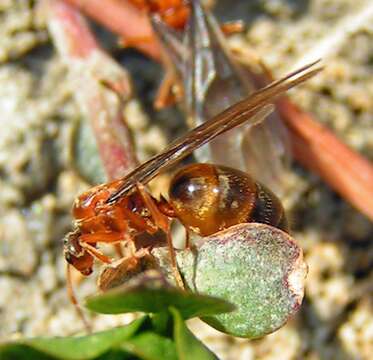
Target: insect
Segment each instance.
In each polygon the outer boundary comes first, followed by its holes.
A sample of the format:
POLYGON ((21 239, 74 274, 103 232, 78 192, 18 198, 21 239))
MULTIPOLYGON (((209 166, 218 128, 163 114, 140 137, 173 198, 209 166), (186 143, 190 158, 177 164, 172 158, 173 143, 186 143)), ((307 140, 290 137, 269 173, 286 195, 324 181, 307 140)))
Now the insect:
POLYGON ((129 257, 143 256, 136 249, 136 237, 143 233, 153 234, 160 229, 166 233, 172 268, 177 283, 182 289, 183 283, 177 268, 170 230, 171 218, 179 218, 188 231, 196 232, 202 235, 207 235, 241 222, 255 221, 262 222, 287 230, 282 207, 277 197, 243 173, 233 169, 205 164, 187 166, 176 175, 171 183, 169 201, 156 199, 143 187, 158 174, 176 163, 199 147, 221 134, 247 121, 251 124, 259 123, 272 109, 271 104, 278 95, 315 75, 321 68, 311 69, 314 64, 310 64, 254 93, 203 124, 190 131, 160 153, 138 167, 125 177, 112 182, 94 187, 78 197, 73 205, 73 215, 75 219, 75 229, 64 238, 64 252, 68 267, 68 287, 71 299, 77 304, 71 289, 70 269, 71 265, 86 277, 92 273, 95 258, 104 263, 109 264, 113 261, 98 249, 98 243, 122 243, 129 246, 129 257), (207 224, 200 224, 201 210, 208 200, 212 209, 217 206, 216 214, 208 208, 208 216, 203 219, 207 224))
POLYGON ((186 0, 130 0, 131 3, 141 10, 144 10, 150 14, 158 14, 165 23, 171 27, 175 29, 179 30, 183 29, 186 23, 190 13, 189 4, 190 1, 186 0))

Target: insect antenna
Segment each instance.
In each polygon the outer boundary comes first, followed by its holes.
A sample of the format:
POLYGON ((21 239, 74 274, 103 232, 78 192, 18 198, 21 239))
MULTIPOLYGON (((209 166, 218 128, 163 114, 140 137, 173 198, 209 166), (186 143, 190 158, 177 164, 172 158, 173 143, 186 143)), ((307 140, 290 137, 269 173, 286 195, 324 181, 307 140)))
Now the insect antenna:
POLYGON ((82 321, 86 330, 88 333, 92 333, 92 328, 90 324, 86 318, 81 308, 73 288, 73 285, 71 273, 72 267, 70 264, 66 263, 66 281, 67 291, 69 298, 71 302, 74 306, 78 315, 78 316, 82 321))

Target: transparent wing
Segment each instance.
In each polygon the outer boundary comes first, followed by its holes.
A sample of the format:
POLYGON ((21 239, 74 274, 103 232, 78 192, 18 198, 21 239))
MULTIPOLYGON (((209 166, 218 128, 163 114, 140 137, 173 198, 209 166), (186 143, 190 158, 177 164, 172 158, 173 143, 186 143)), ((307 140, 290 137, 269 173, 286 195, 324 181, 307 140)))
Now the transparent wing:
MULTIPOLYGON (((191 12, 184 35, 184 42, 180 41, 180 35, 175 36, 174 30, 170 28, 159 19, 154 18, 152 24, 165 52, 172 60, 176 72, 182 81, 183 87, 183 103, 188 125, 192 128, 201 124, 235 103, 262 86, 264 82, 264 76, 253 73, 251 67, 244 62, 238 61, 232 54, 220 26, 213 15, 201 5, 201 1, 196 0, 191 3, 191 12)), ((211 162, 236 168, 249 173, 257 180, 267 186, 278 194, 282 192, 284 176, 291 161, 290 143, 285 125, 275 112, 255 126, 245 125, 227 132, 195 151, 196 161, 205 162, 211 162)), ((251 57, 243 53, 239 56, 246 60, 251 57)))
POLYGON ((274 102, 275 98, 291 88, 307 80, 316 74, 321 71, 322 67, 311 69, 318 61, 304 67, 265 87, 255 92, 245 99, 235 104, 226 110, 190 131, 183 136, 172 143, 161 153, 153 157, 135 169, 120 181, 122 182, 117 191, 108 199, 108 203, 112 203, 116 201, 126 194, 138 183, 146 184, 158 174, 190 154, 196 149, 212 140, 219 135, 229 130, 246 122, 254 124, 261 120, 264 112, 270 113, 271 107, 268 105, 274 102))

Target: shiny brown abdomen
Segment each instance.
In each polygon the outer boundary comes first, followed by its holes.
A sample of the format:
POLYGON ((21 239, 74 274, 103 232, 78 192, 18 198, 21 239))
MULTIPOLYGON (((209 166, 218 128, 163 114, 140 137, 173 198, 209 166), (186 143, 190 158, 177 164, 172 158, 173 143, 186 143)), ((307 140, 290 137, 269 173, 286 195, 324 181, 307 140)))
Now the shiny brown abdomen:
POLYGON ((169 188, 169 200, 177 218, 189 229, 203 236, 207 236, 236 224, 248 222, 256 222, 263 223, 277 227, 288 232, 288 227, 283 208, 278 198, 269 190, 256 182, 246 173, 227 167, 208 164, 194 164, 182 168, 174 177, 169 188))

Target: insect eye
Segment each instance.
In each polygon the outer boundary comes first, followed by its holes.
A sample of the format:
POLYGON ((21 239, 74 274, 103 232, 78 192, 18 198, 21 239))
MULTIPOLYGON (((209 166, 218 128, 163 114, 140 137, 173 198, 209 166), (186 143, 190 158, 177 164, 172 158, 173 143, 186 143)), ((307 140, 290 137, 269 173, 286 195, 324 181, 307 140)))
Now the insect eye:
POLYGON ((65 252, 65 260, 70 264, 72 264, 73 259, 71 253, 69 252, 65 252))

